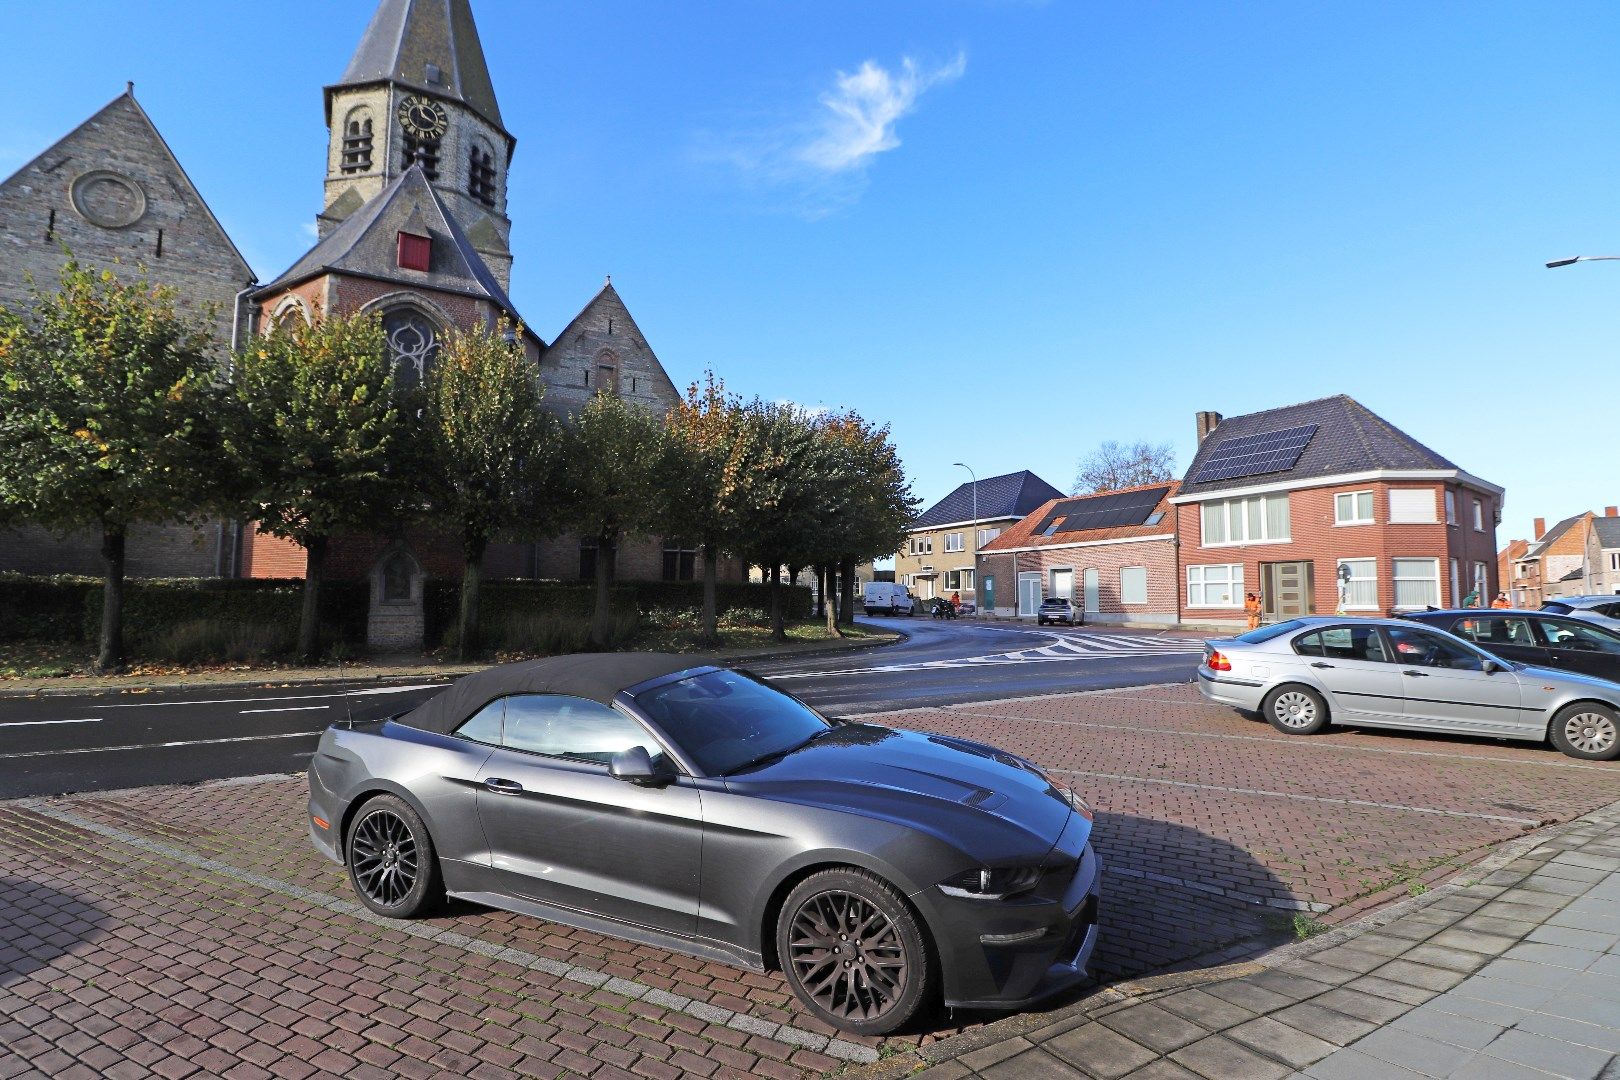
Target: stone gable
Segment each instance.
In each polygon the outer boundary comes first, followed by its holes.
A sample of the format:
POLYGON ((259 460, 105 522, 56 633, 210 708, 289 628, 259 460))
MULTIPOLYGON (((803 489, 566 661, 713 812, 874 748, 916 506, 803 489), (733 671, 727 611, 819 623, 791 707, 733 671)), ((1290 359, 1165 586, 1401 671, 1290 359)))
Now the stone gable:
POLYGON ((607 379, 616 380, 619 397, 661 415, 666 413, 681 399, 681 394, 669 377, 610 281, 540 357, 540 372, 546 386, 546 407, 561 413, 571 413, 582 407, 607 379))

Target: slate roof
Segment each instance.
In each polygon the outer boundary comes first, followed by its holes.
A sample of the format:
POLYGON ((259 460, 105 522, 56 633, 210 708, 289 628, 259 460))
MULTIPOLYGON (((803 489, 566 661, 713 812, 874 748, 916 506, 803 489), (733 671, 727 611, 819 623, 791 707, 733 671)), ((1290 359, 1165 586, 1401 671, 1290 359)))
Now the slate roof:
MULTIPOLYGON (((979 479, 977 486, 977 520, 1022 517, 1043 503, 1064 497, 1063 493, 1028 470, 979 479)), ((974 521, 974 484, 965 481, 944 498, 923 512, 912 524, 913 530, 951 523, 974 521)))
POLYGON ((1162 516, 1152 524, 1120 526, 1055 533, 1051 536, 1044 536, 1039 527, 1059 504, 1091 496, 1064 496, 1049 500, 1024 517, 980 549, 985 552, 1160 535, 1168 535, 1174 533, 1173 508, 1169 501, 1177 492, 1179 485, 1175 482, 1142 485, 1093 494, 1104 495, 1160 488, 1166 489, 1151 512, 1162 516))
POLYGON ((1180 493, 1184 497, 1286 479, 1293 480, 1385 469, 1457 470, 1459 466, 1378 416, 1347 395, 1339 395, 1221 420, 1200 446, 1184 477, 1180 493), (1317 429, 1292 468, 1279 472, 1198 483, 1192 482, 1208 460, 1226 440, 1315 424, 1317 429))
POLYGON ((1601 549, 1613 549, 1620 548, 1620 517, 1597 516, 1592 519, 1593 527, 1597 534, 1601 549))
POLYGON ((505 130, 469 0, 382 0, 339 82, 327 88, 329 103, 332 90, 381 82, 395 82, 435 96, 459 101, 505 130), (437 67, 438 81, 433 81, 427 66, 437 67))
POLYGON ((509 298, 419 167, 414 165, 371 200, 358 209, 275 280, 258 291, 261 296, 282 291, 312 277, 329 272, 396 282, 403 286, 463 294, 490 301, 518 321, 522 321, 509 298), (432 251, 429 271, 411 271, 398 266, 398 235, 402 231, 431 237, 432 251))

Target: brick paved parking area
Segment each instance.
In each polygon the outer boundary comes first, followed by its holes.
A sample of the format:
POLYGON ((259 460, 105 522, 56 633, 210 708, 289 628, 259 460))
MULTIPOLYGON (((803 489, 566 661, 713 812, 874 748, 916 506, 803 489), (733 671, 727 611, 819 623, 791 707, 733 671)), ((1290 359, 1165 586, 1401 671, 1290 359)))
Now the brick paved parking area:
MULTIPOLYGON (((779 976, 751 973, 470 905, 415 924, 373 919, 354 903, 339 869, 316 855, 305 836, 302 777, 279 777, 0 804, 0 1080, 30 1074, 94 1077, 516 1076, 795 1077, 857 1066, 997 1019, 993 1014, 936 1018, 922 1031, 880 1040, 843 1038, 795 1009, 779 976)), ((1177 685, 893 713, 877 721, 984 739, 1062 771, 1098 808, 1096 838, 1107 872, 1100 966, 1108 981, 1223 963, 1290 938, 1296 926, 1340 921, 1458 874, 1493 844, 1620 799, 1620 765, 1577 763, 1546 749, 1478 740, 1340 731, 1313 738, 1285 737, 1177 685)))

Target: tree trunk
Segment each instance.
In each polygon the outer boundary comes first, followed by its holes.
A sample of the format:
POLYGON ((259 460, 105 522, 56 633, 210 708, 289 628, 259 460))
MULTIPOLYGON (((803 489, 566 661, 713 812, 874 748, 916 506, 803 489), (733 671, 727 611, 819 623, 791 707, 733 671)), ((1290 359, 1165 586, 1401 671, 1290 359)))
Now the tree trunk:
POLYGON ((703 645, 718 645, 720 641, 717 625, 717 589, 718 553, 713 544, 703 544, 703 592, 701 618, 701 632, 703 645))
POLYGON ((488 538, 469 531, 464 539, 464 570, 461 591, 458 624, 458 659, 465 663, 477 656, 479 643, 479 606, 482 569, 488 538))
POLYGON ((853 557, 847 557, 841 561, 840 572, 840 588, 839 597, 840 621, 844 626, 854 626, 854 581, 856 561, 853 557))
POLYGON ((814 569, 816 576, 816 592, 814 616, 818 618, 823 617, 825 612, 827 569, 825 564, 817 564, 814 569))
POLYGON ((323 536, 309 538, 305 543, 306 553, 306 568, 302 599, 302 608, 298 641, 298 652, 304 662, 314 664, 319 658, 319 609, 320 589, 324 575, 327 551, 327 538, 323 536))
POLYGON ((613 574, 612 560, 616 549, 617 537, 598 537, 595 572, 596 588, 596 602, 588 638, 591 648, 606 650, 611 646, 612 614, 610 602, 610 590, 613 574))
MULTIPOLYGON (((830 637, 843 637, 837 626, 837 618, 839 609, 835 601, 827 603, 825 607, 825 617, 826 629, 830 637)), ((827 589, 827 584, 830 580, 830 573, 829 568, 825 567, 820 568, 822 585, 821 591, 825 597, 827 589)))
POLYGON ((785 641, 786 637, 781 598, 781 569, 779 565, 773 565, 770 569, 771 593, 771 614, 772 636, 775 641, 785 641))
POLYGON ((103 524, 102 554, 104 577, 102 618, 96 670, 103 674, 114 673, 122 667, 124 656, 122 621, 126 535, 126 526, 103 524))

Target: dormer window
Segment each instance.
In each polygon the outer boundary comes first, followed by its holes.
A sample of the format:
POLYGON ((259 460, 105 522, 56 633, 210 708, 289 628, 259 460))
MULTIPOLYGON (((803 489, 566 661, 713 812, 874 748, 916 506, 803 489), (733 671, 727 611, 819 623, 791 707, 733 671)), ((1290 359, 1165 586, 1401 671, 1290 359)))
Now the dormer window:
POLYGON ((398 266, 403 269, 425 272, 429 270, 431 259, 431 237, 403 232, 398 233, 397 261, 398 266))
POLYGON ((468 190, 471 196, 487 207, 494 208, 496 197, 494 154, 488 149, 475 145, 471 148, 470 156, 468 190))
POLYGON ((355 114, 348 121, 343 135, 341 170, 344 174, 361 173, 371 170, 372 163, 373 132, 371 118, 363 114, 355 114))

